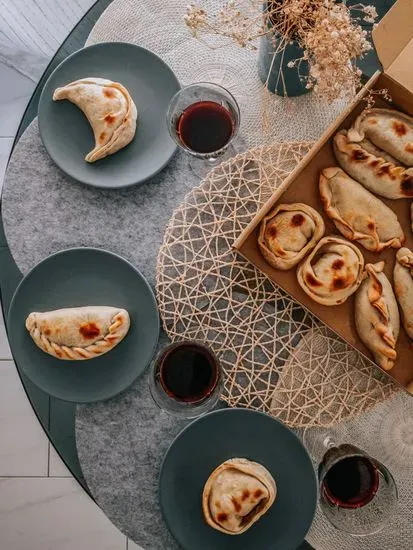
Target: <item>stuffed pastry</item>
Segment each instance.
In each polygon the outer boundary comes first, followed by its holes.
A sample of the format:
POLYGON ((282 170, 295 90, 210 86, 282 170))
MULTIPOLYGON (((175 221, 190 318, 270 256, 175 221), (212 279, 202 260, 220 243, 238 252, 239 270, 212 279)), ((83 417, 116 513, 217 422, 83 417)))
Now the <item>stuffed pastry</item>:
POLYGON ((397 251, 393 277, 394 283, 394 291, 400 307, 402 323, 409 337, 413 340, 413 254, 409 249, 404 247, 397 251))
POLYGON ((396 110, 379 108, 372 109, 363 111, 349 131, 349 139, 353 142, 360 141, 365 138, 369 139, 372 143, 395 158, 401 163, 407 166, 413 166, 413 118, 396 110))
POLYGON ((275 268, 285 270, 289 269, 298 263, 316 244, 323 235, 325 229, 322 217, 310 206, 299 203, 293 204, 280 204, 262 220, 258 241, 259 248, 267 262, 275 268))
POLYGON ((205 484, 202 497, 202 505, 204 517, 208 525, 217 530, 230 535, 238 535, 249 529, 261 516, 265 514, 272 505, 275 499, 277 490, 275 481, 268 470, 258 463, 242 458, 233 458, 223 463, 214 470, 205 484))
POLYGON ((315 248, 308 257, 304 259, 297 269, 297 279, 302 289, 316 302, 328 306, 332 306, 340 304, 346 301, 348 297, 356 291, 361 282, 364 268, 364 258, 357 246, 339 237, 328 236, 320 240, 315 248))
POLYGON ((333 221, 339 231, 350 240, 358 242, 370 251, 377 252, 389 247, 400 248, 405 239, 403 231, 395 213, 381 201, 356 181, 348 176, 344 171, 337 167, 330 167, 321 171, 319 186, 320 194, 326 213, 333 221))
POLYGON ((377 364, 385 370, 391 370, 397 358, 396 345, 400 327, 400 321, 397 303, 391 284, 383 272, 384 261, 373 264, 366 264, 365 277, 358 290, 355 297, 355 324, 359 337, 372 353, 377 364))
POLYGON ((390 199, 409 198, 413 198, 413 168, 406 168, 402 166, 396 165, 367 151, 360 143, 350 141, 346 130, 342 130, 334 136, 334 151, 338 162, 343 169, 351 176, 372 192, 390 199))
POLYGON ((113 349, 126 335, 130 326, 129 314, 126 310, 107 306, 87 306, 62 309, 45 312, 31 312, 26 320, 26 327, 37 346, 45 352, 59 359, 66 360, 84 360, 99 356, 113 349))
POLYGON ((128 145, 134 137, 136 129, 137 111, 135 104, 126 88, 119 83, 100 78, 91 77, 78 80, 56 89, 53 95, 54 101, 67 99, 81 109, 90 123, 94 134, 95 148, 86 155, 85 160, 91 163, 103 158, 116 152, 128 145))

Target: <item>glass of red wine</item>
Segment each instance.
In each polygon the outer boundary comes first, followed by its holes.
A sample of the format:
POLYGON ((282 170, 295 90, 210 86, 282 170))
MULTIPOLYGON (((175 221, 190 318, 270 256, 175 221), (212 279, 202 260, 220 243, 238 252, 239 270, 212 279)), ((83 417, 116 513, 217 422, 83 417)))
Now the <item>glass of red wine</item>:
POLYGON ((168 128, 171 136, 182 149, 196 157, 214 162, 223 155, 238 132, 240 121, 240 111, 236 100, 228 90, 216 84, 204 82, 200 82, 185 87, 178 91, 172 98, 167 111, 167 118, 168 128))
POLYGON ((322 458, 318 468, 320 505, 324 514, 334 527, 354 536, 363 536, 375 534, 383 529, 389 522, 396 509, 398 498, 398 493, 395 481, 389 470, 381 463, 357 447, 351 444, 342 444, 338 445, 326 434, 317 434, 315 438, 308 437, 308 431, 304 438, 304 442, 311 454, 316 458, 321 454, 322 458))
POLYGON ((219 400, 223 386, 223 378, 221 366, 217 358, 210 348, 203 343, 192 341, 184 341, 169 345, 162 349, 151 365, 151 370, 149 378, 150 391, 155 402, 159 407, 170 414, 184 418, 195 418, 211 410, 219 400))

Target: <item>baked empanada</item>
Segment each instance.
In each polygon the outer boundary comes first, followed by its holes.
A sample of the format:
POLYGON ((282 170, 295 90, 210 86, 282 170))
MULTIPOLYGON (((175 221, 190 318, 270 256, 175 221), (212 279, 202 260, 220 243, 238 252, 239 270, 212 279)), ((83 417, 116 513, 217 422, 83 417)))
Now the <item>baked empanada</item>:
POLYGON ((333 221, 339 231, 350 240, 357 241, 367 249, 378 253, 387 247, 400 248, 405 239, 403 231, 396 215, 392 210, 355 180, 351 178, 342 170, 338 167, 330 167, 323 170, 320 175, 319 188, 321 197, 326 213, 333 221))
POLYGON ((31 312, 26 320, 26 327, 37 346, 47 353, 59 359, 66 360, 84 360, 99 356, 113 349, 126 335, 130 326, 130 320, 128 312, 123 309, 106 306, 86 306, 69 308, 45 312, 31 312))
POLYGON ((362 282, 355 296, 355 322, 357 331, 360 338, 373 354, 376 363, 385 370, 392 369, 397 358, 396 345, 400 327, 400 321, 397 303, 391 284, 383 272, 384 261, 373 264, 366 264, 365 278, 362 282))
POLYGON ((265 216, 261 224, 258 240, 258 244, 261 252, 268 263, 278 269, 285 270, 289 269, 298 263, 316 244, 323 235, 325 229, 322 217, 310 206, 300 203, 278 205, 275 209, 265 216))
POLYGON ((123 148, 131 142, 136 132, 137 110, 135 104, 126 88, 119 83, 100 78, 90 77, 72 82, 55 90, 53 96, 54 101, 66 99, 73 103, 83 111, 93 130, 95 141, 95 148, 86 155, 85 160, 91 163, 103 158, 116 152, 123 148))
POLYGON ((338 305, 346 301, 348 297, 356 291, 361 282, 364 266, 364 258, 357 246, 339 237, 328 236, 320 240, 309 256, 302 261, 297 270, 297 279, 302 289, 315 301, 323 305, 330 306, 338 305))
POLYGON ((413 118, 405 114, 393 109, 376 108, 363 111, 356 120, 353 126, 349 131, 349 139, 353 142, 360 141, 367 137, 374 144, 381 149, 385 151, 406 166, 413 166, 413 118))
POLYGON ((268 470, 258 463, 242 458, 233 458, 223 463, 214 470, 205 484, 202 497, 203 514, 208 525, 217 530, 230 535, 238 535, 249 529, 272 505, 276 496, 276 483, 268 470))
POLYGON ((393 277, 395 294, 401 310, 401 317, 403 325, 409 337, 413 340, 413 254, 408 248, 404 247, 397 251, 393 277))
POLYGON ((372 154, 362 147, 362 143, 352 142, 348 139, 348 135, 346 130, 342 130, 334 136, 334 151, 338 162, 345 171, 369 190, 377 194, 390 199, 408 198, 413 197, 413 168, 407 168, 396 165, 372 154))

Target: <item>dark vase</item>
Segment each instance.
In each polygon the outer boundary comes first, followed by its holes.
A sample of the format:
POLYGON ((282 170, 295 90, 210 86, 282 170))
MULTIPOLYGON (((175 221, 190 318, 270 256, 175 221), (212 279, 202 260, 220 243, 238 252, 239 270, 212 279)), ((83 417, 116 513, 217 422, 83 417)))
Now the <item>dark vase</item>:
POLYGON ((299 66, 288 67, 289 62, 303 57, 303 49, 294 41, 289 42, 284 49, 276 53, 278 44, 277 35, 270 33, 261 38, 259 47, 258 64, 258 69, 260 78, 267 87, 270 92, 282 96, 299 96, 307 93, 312 90, 306 88, 306 78, 309 73, 309 66, 307 61, 301 61, 299 66))

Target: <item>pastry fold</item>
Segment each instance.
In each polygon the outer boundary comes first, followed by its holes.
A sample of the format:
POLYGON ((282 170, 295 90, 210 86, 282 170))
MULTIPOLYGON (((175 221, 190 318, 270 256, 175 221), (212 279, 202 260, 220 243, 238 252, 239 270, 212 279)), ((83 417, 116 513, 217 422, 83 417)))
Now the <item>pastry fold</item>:
POLYGON ((320 240, 309 256, 302 261, 297 270, 297 279, 302 289, 315 301, 323 305, 330 306, 338 305, 346 301, 348 297, 356 291, 361 282, 364 268, 364 258, 357 246, 339 237, 328 236, 320 240))
POLYGON ((320 194, 326 214, 332 219, 337 228, 347 239, 358 242, 370 251, 379 252, 388 247, 400 248, 405 239, 403 231, 395 213, 378 198, 338 167, 330 167, 323 170, 320 175, 319 186, 320 194))
POLYGON ((409 337, 413 340, 413 254, 408 248, 404 247, 397 251, 393 277, 395 294, 400 307, 402 323, 409 337))
POLYGON ((268 470, 260 464, 244 458, 233 458, 223 463, 214 470, 205 484, 202 499, 202 505, 204 517, 208 525, 217 530, 230 535, 238 535, 249 529, 271 506, 275 499, 277 490, 275 481, 268 470))
POLYGON ((136 131, 137 111, 135 104, 128 91, 122 84, 105 79, 92 77, 88 77, 70 83, 55 90, 53 96, 54 101, 67 99, 83 111, 91 126, 94 134, 95 148, 86 155, 85 160, 91 163, 110 155, 120 150, 130 143, 134 137, 136 131))
POLYGON ((84 360, 99 356, 113 349, 126 335, 130 326, 130 320, 128 312, 123 309, 106 306, 86 306, 80 307, 68 308, 45 312, 31 312, 26 320, 26 327, 37 346, 45 352, 59 359, 66 360, 84 360))
POLYGON ((325 229, 323 220, 319 213, 311 207, 302 203, 280 204, 264 218, 261 224, 258 242, 261 253, 269 264, 278 269, 285 270, 289 269, 297 264, 316 244, 323 235, 325 229))
POLYGON ((356 329, 361 340, 372 353, 377 364, 385 370, 391 370, 397 358, 396 345, 400 327, 400 318, 396 299, 391 284, 383 271, 384 261, 373 264, 366 264, 365 277, 358 290, 355 297, 355 321, 356 329))
POLYGON ((413 166, 413 118, 403 113, 393 109, 376 108, 363 111, 356 120, 353 126, 349 131, 349 139, 353 142, 360 141, 366 138, 379 148, 385 151, 400 162, 406 166, 413 166))

